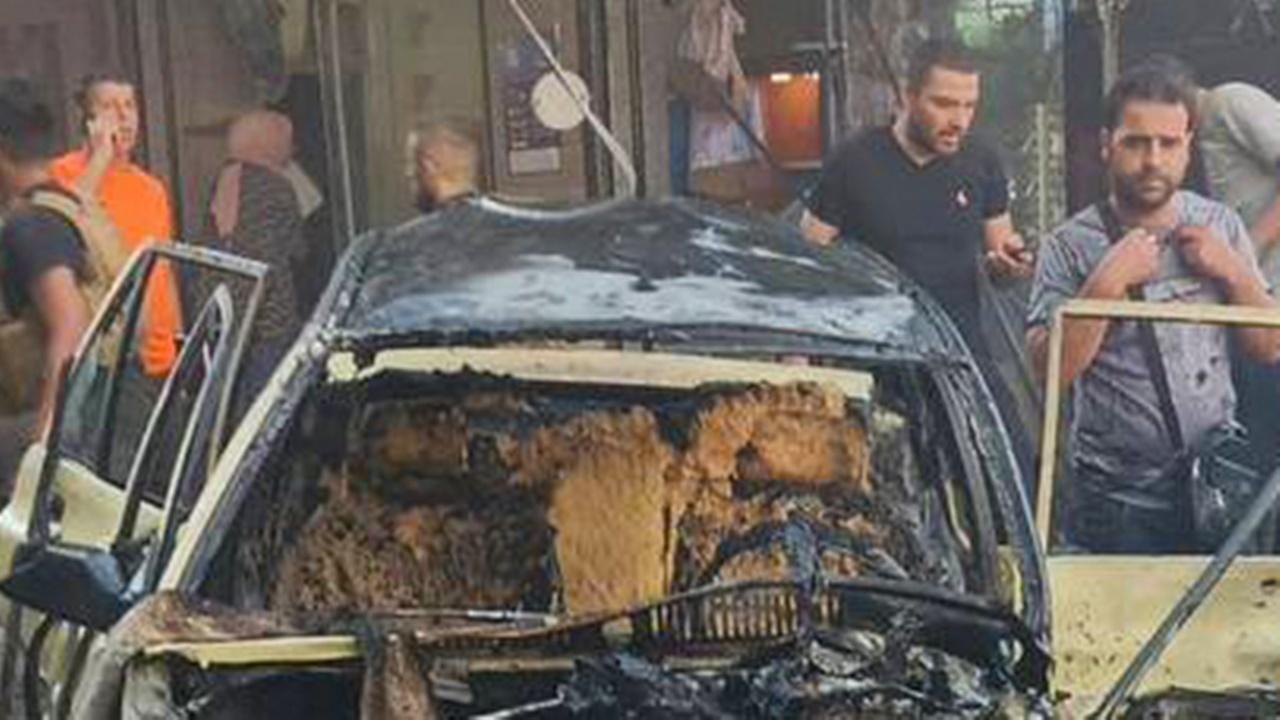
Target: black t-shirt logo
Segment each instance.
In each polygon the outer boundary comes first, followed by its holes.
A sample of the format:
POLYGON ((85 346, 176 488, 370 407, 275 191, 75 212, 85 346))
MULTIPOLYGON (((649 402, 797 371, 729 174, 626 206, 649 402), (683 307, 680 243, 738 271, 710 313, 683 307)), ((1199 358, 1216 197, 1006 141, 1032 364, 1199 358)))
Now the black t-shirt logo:
POLYGON ((965 189, 962 187, 955 192, 954 201, 957 207, 962 210, 968 209, 970 202, 970 198, 965 189))

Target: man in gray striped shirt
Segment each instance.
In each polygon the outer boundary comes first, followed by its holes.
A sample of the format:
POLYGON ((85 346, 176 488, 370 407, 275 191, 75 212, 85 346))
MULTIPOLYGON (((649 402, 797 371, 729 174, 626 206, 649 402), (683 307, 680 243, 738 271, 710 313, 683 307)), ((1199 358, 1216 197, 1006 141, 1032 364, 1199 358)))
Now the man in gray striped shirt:
MULTIPOLYGON (((1159 65, 1134 69, 1119 79, 1108 96, 1103 151, 1112 190, 1106 202, 1083 211, 1055 230, 1042 244, 1032 288, 1027 337, 1031 359, 1043 376, 1047 365, 1048 325, 1057 306, 1072 298, 1123 300, 1137 287, 1146 301, 1207 302, 1259 307, 1273 307, 1244 224, 1234 210, 1178 188, 1185 176, 1196 118, 1193 87, 1159 65), (1105 216, 1111 215, 1119 229, 1108 232, 1105 216)), ((1072 421, 1068 450, 1074 503, 1066 522, 1068 540, 1093 552, 1156 553, 1189 551, 1193 544, 1186 489, 1169 471, 1179 448, 1164 415, 1136 323, 1078 319, 1065 326, 1062 381, 1072 384, 1072 421)), ((1230 370, 1227 330, 1217 325, 1160 324, 1156 337, 1182 443, 1193 447, 1212 429, 1234 419, 1236 402, 1230 370)), ((1245 327, 1235 332, 1240 347, 1253 358, 1270 361, 1280 357, 1280 332, 1245 327)))

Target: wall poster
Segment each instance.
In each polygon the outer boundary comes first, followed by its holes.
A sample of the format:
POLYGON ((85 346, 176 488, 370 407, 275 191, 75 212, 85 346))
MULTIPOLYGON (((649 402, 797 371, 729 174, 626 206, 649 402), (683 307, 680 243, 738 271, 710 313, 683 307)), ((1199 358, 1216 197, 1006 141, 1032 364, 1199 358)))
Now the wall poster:
MULTIPOLYGON (((538 80, 552 69, 532 37, 524 36, 504 50, 502 68, 502 91, 508 171, 513 176, 561 172, 563 161, 563 134, 559 131, 545 127, 535 115, 531 101, 532 91, 538 80)), ((553 53, 559 54, 559 25, 549 30, 539 30, 551 46, 553 53)))

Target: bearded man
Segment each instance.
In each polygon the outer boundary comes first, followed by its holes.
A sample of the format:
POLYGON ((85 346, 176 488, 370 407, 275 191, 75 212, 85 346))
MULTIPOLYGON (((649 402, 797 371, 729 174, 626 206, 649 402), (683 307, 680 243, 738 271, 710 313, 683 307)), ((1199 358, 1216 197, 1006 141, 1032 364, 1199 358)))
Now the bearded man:
MULTIPOLYGON (((1184 323, 1157 323, 1153 329, 1138 322, 1077 319, 1065 325, 1061 383, 1072 385, 1072 408, 1068 455, 1074 506, 1065 521, 1067 542, 1096 553, 1174 553, 1191 551, 1194 541, 1185 479, 1170 471, 1185 448, 1199 447, 1210 432, 1234 421, 1236 402, 1229 355, 1230 332, 1241 350, 1256 361, 1271 362, 1280 356, 1280 333, 1267 329, 1184 323)), ((1148 64, 1126 72, 1109 91, 1101 145, 1111 191, 1106 200, 1071 217, 1041 243, 1029 307, 1027 343, 1032 362, 1043 378, 1047 366, 1048 326, 1058 305, 1072 298, 1115 300, 1137 297, 1150 302, 1218 303, 1265 308, 1275 306, 1260 272, 1248 231, 1240 216, 1226 205, 1177 189, 1185 178, 1196 120, 1195 88, 1163 64, 1148 64)))
POLYGON ((826 163, 819 183, 808 197, 800 228, 811 242, 825 246, 839 239, 859 242, 879 252, 932 295, 952 318, 985 377, 1008 428, 1020 466, 1029 478, 1031 466, 1031 442, 1017 410, 1017 402, 997 369, 983 332, 979 273, 987 271, 998 278, 1025 278, 1031 274, 1033 259, 1010 219, 1008 181, 997 154, 987 146, 969 136, 980 98, 980 71, 967 48, 950 40, 929 40, 911 54, 905 91, 893 125, 868 129, 837 150, 826 163))
POLYGON ((825 165, 821 180, 807 199, 801 227, 809 241, 826 246, 838 237, 859 242, 878 251, 925 288, 947 310, 979 360, 986 355, 979 324, 979 256, 996 275, 1028 276, 1033 265, 1021 237, 1014 231, 1009 212, 1008 182, 996 153, 969 137, 980 95, 980 74, 967 48, 950 41, 930 39, 912 54, 903 101, 893 125, 866 130, 835 152, 825 165))

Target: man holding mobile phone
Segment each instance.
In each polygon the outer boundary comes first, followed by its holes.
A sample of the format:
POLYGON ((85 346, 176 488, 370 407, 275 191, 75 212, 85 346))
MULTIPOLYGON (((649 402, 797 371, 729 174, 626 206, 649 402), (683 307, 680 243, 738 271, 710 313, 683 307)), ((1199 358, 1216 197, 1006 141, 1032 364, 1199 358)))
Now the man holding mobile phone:
MULTIPOLYGON (((133 157, 140 135, 140 117, 137 93, 133 83, 122 75, 108 73, 86 76, 75 99, 83 115, 86 138, 84 146, 55 160, 51 168, 54 178, 66 188, 77 192, 95 194, 117 229, 128 253, 152 242, 170 242, 173 235, 170 199, 164 184, 135 163, 133 157)), ((163 264, 157 269, 162 275, 150 283, 146 304, 140 362, 142 373, 149 378, 163 378, 176 359, 176 336, 181 324, 177 289, 169 267, 163 264)))
MULTIPOLYGON (((51 174, 65 189, 96 199, 115 226, 125 251, 131 254, 147 244, 171 242, 173 235, 170 199, 163 183, 135 163, 133 156, 140 137, 140 113, 136 87, 127 77, 117 74, 98 74, 84 78, 75 99, 83 115, 86 138, 84 146, 53 161, 51 174)), ((163 381, 177 360, 177 335, 181 326, 180 298, 172 266, 161 259, 148 278, 136 352, 125 364, 116 419, 116 438, 125 445, 140 437, 157 399, 163 381)), ((129 469, 115 466, 109 470, 113 477, 122 478, 129 469)))
POLYGON ((837 150, 825 163, 822 176, 807 200, 800 227, 810 242, 826 246, 840 239, 855 240, 879 252, 932 295, 953 320, 985 377, 1011 434, 1022 471, 1030 475, 1032 444, 1018 411, 1018 401, 999 371, 983 330, 982 274, 997 278, 1028 278, 1035 259, 1011 220, 1008 179, 994 149, 970 136, 981 94, 981 73, 973 53, 958 42, 934 39, 921 44, 912 55, 897 116, 892 125, 867 129, 837 150))

